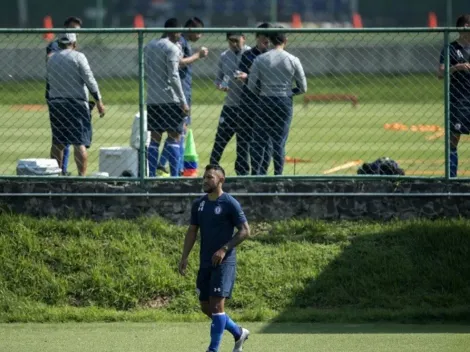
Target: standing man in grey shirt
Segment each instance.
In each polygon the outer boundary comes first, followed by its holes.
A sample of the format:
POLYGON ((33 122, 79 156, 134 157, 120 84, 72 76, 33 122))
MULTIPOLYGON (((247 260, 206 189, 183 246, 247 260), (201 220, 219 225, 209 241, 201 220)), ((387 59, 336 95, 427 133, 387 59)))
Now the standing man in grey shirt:
MULTIPOLYGON (((148 129, 151 133, 151 141, 148 151, 149 177, 155 177, 158 164, 159 149, 163 133, 167 131, 168 135, 162 154, 167 156, 170 166, 170 176, 175 177, 179 176, 180 146, 179 142, 183 131, 184 119, 189 113, 189 107, 182 86, 179 73, 179 66, 183 53, 176 44, 181 37, 181 33, 172 32, 163 38, 151 40, 144 49, 145 61, 145 77, 147 85, 147 111, 148 129)), ((165 28, 180 28, 177 18, 170 18, 165 23, 165 28)))
POLYGON ((215 84, 218 89, 227 93, 220 117, 213 148, 210 158, 210 164, 219 165, 220 160, 227 145, 235 134, 237 130, 238 121, 239 107, 243 85, 241 81, 237 79, 238 75, 237 72, 242 55, 245 51, 251 49, 245 43, 245 36, 239 32, 229 32, 226 36, 229 45, 229 49, 223 52, 220 56, 218 64, 218 69, 215 84))
POLYGON ((50 57, 47 63, 47 81, 49 85, 49 99, 50 119, 52 134, 51 158, 56 159, 62 169, 64 149, 68 145, 74 145, 74 155, 80 177, 86 175, 88 158, 87 149, 91 144, 92 138, 91 111, 90 113, 88 90, 93 97, 101 118, 106 113, 98 86, 85 55, 75 50, 77 41, 75 33, 65 33, 59 36, 58 43, 60 50, 50 57))
POLYGON ((253 64, 248 83, 248 89, 260 95, 260 101, 259 116, 254 122, 255 127, 253 143, 257 153, 252 154, 252 174, 261 175, 261 164, 270 141, 272 141, 274 169, 274 175, 282 175, 285 161, 285 148, 293 113, 293 107, 292 96, 305 93, 307 89, 307 83, 304 70, 298 58, 284 50, 288 40, 284 32, 272 32, 269 36, 273 49, 257 57, 253 64), (292 88, 293 81, 295 81, 296 87, 292 88))

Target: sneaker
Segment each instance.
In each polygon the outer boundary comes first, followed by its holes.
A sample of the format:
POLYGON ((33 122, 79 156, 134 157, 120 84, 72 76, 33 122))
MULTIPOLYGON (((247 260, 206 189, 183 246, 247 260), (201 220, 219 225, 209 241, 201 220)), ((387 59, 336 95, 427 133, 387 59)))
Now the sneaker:
POLYGON ((158 166, 156 172, 157 176, 162 177, 169 177, 170 175, 170 174, 166 168, 161 166, 158 166))
POLYGON ((242 333, 240 338, 235 342, 235 346, 234 347, 233 352, 242 352, 244 343, 248 338, 250 334, 249 330, 242 328, 242 333))

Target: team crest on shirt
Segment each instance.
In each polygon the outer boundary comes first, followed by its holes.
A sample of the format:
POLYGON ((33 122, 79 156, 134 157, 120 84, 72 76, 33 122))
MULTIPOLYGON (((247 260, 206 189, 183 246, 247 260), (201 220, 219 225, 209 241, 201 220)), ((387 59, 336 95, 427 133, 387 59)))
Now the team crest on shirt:
POLYGON ((221 206, 216 206, 214 210, 215 214, 218 215, 222 212, 222 210, 221 206))

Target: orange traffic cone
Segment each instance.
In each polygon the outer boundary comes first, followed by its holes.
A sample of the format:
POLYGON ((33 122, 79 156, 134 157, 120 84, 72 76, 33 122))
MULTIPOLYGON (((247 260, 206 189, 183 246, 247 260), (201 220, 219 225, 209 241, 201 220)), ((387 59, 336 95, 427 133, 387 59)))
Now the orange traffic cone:
POLYGON ((292 16, 292 28, 302 28, 301 15, 297 13, 293 13, 292 16))
POLYGON ((438 26, 438 21, 437 16, 435 12, 429 12, 428 17, 428 27, 433 28, 439 27, 438 26))
MULTIPOLYGON (((44 17, 43 23, 43 27, 46 28, 53 28, 53 24, 51 16, 47 15, 49 16, 44 17)), ((54 34, 52 33, 47 32, 43 34, 43 38, 48 41, 52 41, 54 38, 54 34)))
POLYGON ((145 26, 144 22, 144 18, 141 14, 137 14, 134 18, 134 28, 144 28, 145 26))
POLYGON ((360 14, 358 13, 353 13, 352 20, 353 28, 363 28, 362 18, 360 14))

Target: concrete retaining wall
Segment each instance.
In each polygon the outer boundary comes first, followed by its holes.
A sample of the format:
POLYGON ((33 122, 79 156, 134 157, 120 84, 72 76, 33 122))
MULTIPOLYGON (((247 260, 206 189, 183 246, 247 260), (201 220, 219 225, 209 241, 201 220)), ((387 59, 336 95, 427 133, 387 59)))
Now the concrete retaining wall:
MULTIPOLYGON (((470 182, 445 183, 437 181, 300 181, 288 180, 260 181, 252 180, 226 182, 225 190, 233 193, 242 205, 250 221, 271 221, 294 218, 306 218, 332 220, 346 219, 353 220, 369 219, 382 220, 419 218, 470 217, 470 198, 462 195, 457 197, 427 196, 423 193, 457 193, 470 194, 470 182), (347 196, 343 194, 343 193, 393 193, 395 196, 347 196), (302 193, 319 193, 323 195, 308 195, 282 196, 289 192, 302 193), (246 195, 246 193, 272 193, 277 192, 278 196, 246 195)), ((143 188, 139 184, 89 183, 80 183, 66 180, 53 183, 24 181, 0 181, 0 209, 7 212, 21 213, 35 216, 84 217, 98 220, 113 218, 133 218, 141 216, 159 216, 178 224, 188 224, 191 204, 198 197, 185 195, 171 196, 176 193, 201 193, 201 180, 195 180, 167 181, 150 183, 143 188), (105 193, 110 195, 96 197, 86 196, 5 196, 12 193, 50 193, 54 194, 63 193, 105 193), (160 197, 145 197, 125 195, 122 193, 148 193, 168 194, 160 197)))

